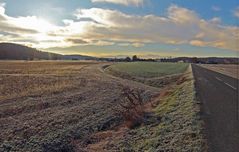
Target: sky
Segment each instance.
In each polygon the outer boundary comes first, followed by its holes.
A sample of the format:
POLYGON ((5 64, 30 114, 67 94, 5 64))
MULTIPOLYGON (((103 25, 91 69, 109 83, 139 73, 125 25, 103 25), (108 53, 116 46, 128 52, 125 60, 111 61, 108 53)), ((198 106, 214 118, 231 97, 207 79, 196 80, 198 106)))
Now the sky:
POLYGON ((235 0, 151 0, 40 0, 0 0, 0 42, 8 42, 21 44, 36 48, 40 50, 64 54, 78 54, 95 56, 100 57, 120 57, 136 55, 147 58, 190 56, 207 57, 211 56, 224 57, 238 57, 239 51, 239 1, 235 0))

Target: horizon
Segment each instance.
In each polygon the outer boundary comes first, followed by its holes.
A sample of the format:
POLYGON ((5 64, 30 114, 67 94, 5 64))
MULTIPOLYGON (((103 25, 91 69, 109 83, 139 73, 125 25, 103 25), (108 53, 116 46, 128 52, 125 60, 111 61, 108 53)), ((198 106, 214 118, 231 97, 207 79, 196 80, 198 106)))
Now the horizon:
MULTIPOLYGON (((132 57, 135 55, 139 58, 144 59, 161 59, 178 58, 239 58, 238 56, 185 56, 187 55, 183 56, 184 55, 180 56, 164 56, 157 54, 158 55, 152 54, 142 55, 138 54, 131 54, 125 55, 121 54, 113 56, 114 55, 108 56, 95 56, 87 54, 63 54, 55 52, 52 52, 40 50, 36 48, 32 48, 32 49, 36 49, 38 51, 49 53, 55 53, 59 55, 68 56, 66 55, 74 56, 78 56, 76 55, 82 56, 86 56, 98 58, 109 58, 113 59, 114 58, 119 59, 123 59, 127 57, 133 58, 132 57)), ((31 48, 31 47, 25 45, 14 43, 0 42, 0 44, 10 44, 19 45, 31 48)))
POLYGON ((176 57, 238 57, 239 49, 237 43, 239 40, 239 29, 238 25, 239 17, 239 2, 236 1, 226 2, 222 0, 206 2, 202 2, 198 0, 191 2, 188 0, 183 1, 177 0, 164 1, 148 0, 95 0, 75 1, 53 0, 49 2, 45 0, 34 2, 27 0, 22 0, 20 5, 14 5, 18 3, 13 0, 0 0, 0 42, 15 43, 35 48, 42 51, 56 53, 66 55, 74 54, 101 57, 110 57, 129 56, 136 55, 143 58, 176 57))

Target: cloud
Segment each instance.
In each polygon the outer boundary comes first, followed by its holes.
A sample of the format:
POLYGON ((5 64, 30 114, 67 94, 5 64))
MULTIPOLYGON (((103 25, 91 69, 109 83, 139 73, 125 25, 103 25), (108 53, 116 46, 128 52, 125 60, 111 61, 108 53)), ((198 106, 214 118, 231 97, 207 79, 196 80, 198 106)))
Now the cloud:
POLYGON ((233 12, 235 17, 239 18, 239 5, 233 12))
MULTIPOLYGON (((146 15, 144 16, 131 15, 125 14, 119 11, 96 8, 87 9, 83 9, 77 10, 76 16, 79 19, 87 18, 92 20, 92 22, 87 22, 85 33, 78 35, 86 39, 90 39, 93 37, 96 39, 110 39, 113 41, 119 42, 126 41, 131 44, 159 43, 170 44, 188 44, 196 46, 209 47, 214 47, 223 49, 238 50, 236 43, 238 41, 238 37, 239 27, 227 26, 221 24, 221 19, 216 17, 209 20, 201 19, 197 13, 191 10, 173 5, 168 8, 167 16, 146 15)), ((71 24, 79 24, 79 22, 75 22, 71 24)))
POLYGON ((122 46, 126 47, 132 45, 129 43, 118 43, 118 46, 122 46))
POLYGON ((132 46, 137 47, 143 47, 145 45, 142 43, 132 43, 132 46))
POLYGON ((222 10, 221 9, 219 6, 218 6, 212 6, 212 10, 217 12, 222 10))
POLYGON ((118 46, 128 47, 129 46, 138 47, 142 47, 146 45, 142 43, 136 43, 138 42, 134 43, 120 43, 122 42, 118 43, 118 46))
POLYGON ((22 22, 20 21, 24 19, 22 18, 18 18, 20 19, 13 18, 6 15, 5 14, 5 3, 1 3, 3 4, 0 4, 0 32, 4 32, 15 33, 13 34, 18 33, 37 33, 37 31, 33 29, 26 28, 23 26, 19 26, 19 22, 22 22))
POLYGON ((0 7, 0 27, 1 31, 12 33, 17 34, 15 33, 24 34, 33 34, 41 32, 46 32, 54 29, 56 26, 50 24, 42 19, 36 17, 36 16, 18 17, 14 18, 6 15, 5 12, 4 4, 1 4, 0 7))
POLYGON ((199 18, 197 14, 195 12, 188 9, 179 7, 176 5, 171 5, 168 9, 168 17, 170 20, 171 21, 177 23, 192 23, 190 24, 197 22, 198 22, 199 18))
POLYGON ((213 24, 220 24, 221 22, 221 18, 217 17, 215 17, 209 20, 209 22, 211 22, 213 24))
POLYGON ((91 0, 93 3, 98 2, 105 2, 110 3, 119 4, 127 6, 131 6, 129 5, 133 6, 138 6, 136 7, 141 6, 142 6, 144 2, 144 0, 91 0))
POLYGON ((76 44, 87 44, 88 42, 81 39, 73 39, 69 38, 65 40, 71 42, 73 43, 76 44))
POLYGON ((170 44, 174 45, 183 44, 204 47, 212 47, 230 50, 238 50, 237 42, 239 41, 239 27, 235 26, 229 26, 223 25, 221 19, 217 17, 207 20, 203 19, 194 11, 175 5, 171 5, 167 10, 166 16, 146 15, 142 16, 138 15, 131 15, 115 10, 97 8, 83 9, 79 9, 75 11, 75 19, 63 19, 63 26, 57 26, 50 23, 35 16, 19 17, 11 17, 5 14, 4 6, 0 6, 0 34, 2 34, 0 41, 19 42, 26 40, 33 46, 39 48, 47 48, 60 47, 65 48, 75 46, 83 46, 90 45, 103 46, 112 45, 125 46, 142 47, 146 44, 154 43, 161 44, 170 44), (17 38, 9 34, 18 34, 17 38))
POLYGON ((24 16, 12 17, 7 15, 5 11, 5 4, 0 4, 0 33, 4 33, 3 34, 0 40, 2 42, 11 42, 23 44, 36 47, 42 48, 46 48, 56 46, 63 46, 67 43, 63 41, 65 37, 54 36, 50 36, 46 33, 51 32, 58 30, 61 28, 57 26, 50 23, 45 20, 35 16, 24 16))

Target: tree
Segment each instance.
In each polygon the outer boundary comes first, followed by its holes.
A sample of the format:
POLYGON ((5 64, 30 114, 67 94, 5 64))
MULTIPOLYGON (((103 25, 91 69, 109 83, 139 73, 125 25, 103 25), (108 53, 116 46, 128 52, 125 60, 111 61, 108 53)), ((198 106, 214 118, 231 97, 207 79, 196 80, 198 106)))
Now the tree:
POLYGON ((125 60, 126 62, 130 62, 131 60, 131 58, 130 57, 126 57, 125 60))
POLYGON ((192 63, 197 63, 198 61, 197 57, 193 57, 192 59, 192 63))
POLYGON ((138 61, 139 60, 137 56, 135 54, 132 58, 132 61, 138 61))

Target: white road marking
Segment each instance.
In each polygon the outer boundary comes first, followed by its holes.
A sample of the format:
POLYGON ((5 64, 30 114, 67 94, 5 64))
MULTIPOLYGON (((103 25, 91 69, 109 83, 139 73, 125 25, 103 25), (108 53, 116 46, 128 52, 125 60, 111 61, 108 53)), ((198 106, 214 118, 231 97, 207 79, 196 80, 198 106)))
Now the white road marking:
POLYGON ((235 87, 225 82, 223 83, 235 90, 237 90, 235 87))
POLYGON ((225 82, 223 82, 223 80, 217 77, 215 77, 217 80, 222 82, 231 88, 235 90, 237 90, 235 87, 225 82))
POLYGON ((217 80, 222 81, 220 78, 216 77, 217 80))

